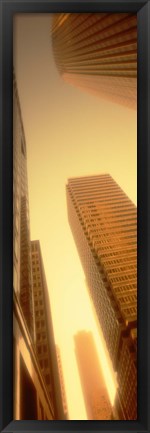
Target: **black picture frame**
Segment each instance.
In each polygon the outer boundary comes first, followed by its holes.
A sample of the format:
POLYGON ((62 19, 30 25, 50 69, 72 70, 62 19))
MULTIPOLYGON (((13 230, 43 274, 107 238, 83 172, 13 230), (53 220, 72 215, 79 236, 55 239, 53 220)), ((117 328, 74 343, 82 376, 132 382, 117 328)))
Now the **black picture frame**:
POLYGON ((148 141, 150 134, 149 126, 150 100, 150 45, 149 38, 150 18, 150 1, 122 0, 95 0, 91 1, 83 0, 69 0, 65 1, 37 0, 0 0, 0 84, 0 171, 1 175, 0 182, 0 281, 1 288, 0 309, 0 430, 4 432, 32 432, 54 431, 58 433, 63 431, 92 432, 96 431, 110 433, 114 431, 121 433, 140 432, 146 433, 150 431, 150 399, 149 395, 150 389, 150 344, 148 347, 148 338, 150 334, 150 306, 149 297, 150 268, 148 268, 150 248, 150 146, 148 141), (13 14, 18 13, 53 13, 56 12, 132 12, 137 13, 138 25, 138 77, 137 84, 138 88, 137 131, 137 149, 138 171, 137 185, 138 191, 138 322, 138 421, 13 421, 13 375, 12 360, 13 344, 12 331, 13 327, 12 318, 13 295, 12 291, 13 261, 13 252, 12 241, 13 237, 12 198, 12 183, 13 173, 12 158, 13 154, 12 137, 12 124, 13 114, 12 110, 13 50, 13 14))

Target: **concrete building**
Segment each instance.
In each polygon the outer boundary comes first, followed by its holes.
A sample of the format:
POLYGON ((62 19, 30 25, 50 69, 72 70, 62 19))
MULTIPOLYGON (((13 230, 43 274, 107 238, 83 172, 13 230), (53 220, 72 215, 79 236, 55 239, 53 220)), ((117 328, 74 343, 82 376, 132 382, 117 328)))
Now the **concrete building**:
POLYGON ((33 294, 32 281, 31 259, 30 231, 29 216, 28 182, 27 177, 27 165, 26 144, 21 112, 16 82, 14 76, 13 106, 13 264, 14 262, 13 271, 13 284, 14 292, 19 300, 27 327, 34 342, 35 339, 34 314, 33 294))
POLYGON ((29 208, 28 191, 27 164, 27 157, 25 137, 21 112, 15 76, 14 75, 13 86, 13 194, 13 353, 14 351, 13 364, 14 381, 13 392, 13 420, 41 420, 46 419, 50 420, 59 419, 64 419, 59 382, 52 322, 50 310, 47 312, 46 307, 49 301, 44 278, 44 272, 40 250, 39 242, 35 242, 31 243, 30 238, 29 208), (38 265, 34 268, 34 260, 31 260, 31 246, 32 248, 32 257, 35 257, 33 252, 37 247, 36 260, 38 260, 40 270, 38 273, 38 265), (38 330, 38 319, 37 315, 42 311, 44 315, 40 317, 44 322, 38 330), (39 354, 40 342, 42 342, 41 349, 43 350, 41 359, 39 354), (33 284, 35 276, 40 286, 33 284), (41 296, 37 294, 41 291, 41 296))
POLYGON ((117 392, 114 406, 119 416, 119 419, 137 419, 137 329, 131 329, 129 337, 123 338, 122 347, 118 368, 118 384, 119 386, 117 392))
POLYGON ((52 25, 52 40, 54 56, 57 67, 63 79, 69 83, 98 96, 127 106, 136 109, 137 81, 137 14, 123 13, 71 13, 65 14, 61 14, 54 14, 52 25))
POLYGON ((52 369, 51 350, 49 338, 49 330, 47 312, 46 297, 46 293, 47 289, 42 258, 41 253, 40 245, 39 241, 31 241, 31 255, 33 286, 34 311, 35 319, 35 344, 37 357, 40 365, 47 390, 53 406, 53 411, 55 406, 54 391, 54 382, 52 369))
POLYGON ((63 408, 66 419, 69 419, 68 409, 67 402, 65 387, 63 371, 61 357, 60 349, 59 348, 57 344, 56 349, 57 360, 58 366, 59 376, 61 391, 62 400, 63 408))
POLYGON ((81 384, 85 403, 87 414, 89 420, 110 420, 111 418, 112 408, 109 399, 105 383, 103 377, 93 336, 91 332, 84 331, 80 331, 74 337, 76 358, 79 371, 81 384))
MULTIPOLYGON (((69 221, 81 260, 88 284, 90 294, 106 343, 113 364, 114 370, 118 372, 118 381, 123 381, 123 376, 120 378, 120 366, 124 357, 123 353, 124 339, 129 337, 131 330, 137 327, 137 242, 136 238, 137 234, 137 209, 109 174, 90 176, 78 178, 73 178, 68 180, 67 191, 68 215, 69 221)), ((136 396, 137 390, 137 371, 134 380, 134 396, 136 396)), ((134 397, 134 409, 138 400, 134 397)), ((125 376, 125 369, 121 374, 125 376)), ((131 415, 126 411, 127 417, 131 415)))

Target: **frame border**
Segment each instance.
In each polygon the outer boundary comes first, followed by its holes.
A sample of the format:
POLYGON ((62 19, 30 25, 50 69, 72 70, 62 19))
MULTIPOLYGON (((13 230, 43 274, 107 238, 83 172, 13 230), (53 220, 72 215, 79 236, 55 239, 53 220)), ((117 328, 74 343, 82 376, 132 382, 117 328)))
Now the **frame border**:
POLYGON ((79 431, 93 432, 95 431, 111 433, 111 432, 128 433, 133 431, 145 433, 150 432, 150 367, 150 349, 148 345, 148 338, 150 334, 150 297, 148 291, 150 280, 150 270, 148 266, 150 255, 150 201, 150 148, 149 144, 150 128, 148 123, 150 110, 150 7, 150 0, 93 0, 82 0, 78 1, 74 0, 59 1, 45 0, 0 0, 0 55, 1 59, 0 78, 0 171, 1 175, 0 188, 0 278, 1 291, 0 310, 0 432, 39 432, 48 431, 60 433, 64 431, 74 432, 79 431), (13 382, 12 359, 13 342, 12 333, 13 326, 12 319, 13 298, 12 289, 12 276, 13 250, 12 246, 13 232, 13 217, 12 183, 13 175, 12 158, 13 154, 12 137, 13 128, 12 123, 13 114, 12 110, 13 50, 12 38, 13 32, 13 13, 53 13, 56 12, 130 12, 137 13, 138 23, 138 78, 137 82, 138 96, 137 127, 137 148, 138 176, 137 181, 138 197, 138 285, 141 289, 138 293, 138 415, 138 421, 25 421, 12 421, 12 411, 13 405, 12 388, 13 382))

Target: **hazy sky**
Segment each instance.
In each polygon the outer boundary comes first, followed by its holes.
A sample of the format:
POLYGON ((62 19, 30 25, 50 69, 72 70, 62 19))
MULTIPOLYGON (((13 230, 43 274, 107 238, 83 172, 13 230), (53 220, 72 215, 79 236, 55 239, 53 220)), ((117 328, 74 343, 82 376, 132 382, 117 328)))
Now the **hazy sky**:
POLYGON ((79 330, 85 329, 93 331, 95 339, 98 343, 99 356, 101 360, 110 396, 113 401, 114 387, 107 364, 103 347, 96 326, 85 284, 85 278, 67 219, 67 213, 65 187, 68 177, 106 173, 110 173, 135 204, 136 202, 137 177, 136 153, 137 149, 136 126, 136 112, 116 104, 96 98, 64 82, 59 75, 55 66, 52 50, 50 30, 51 26, 51 15, 25 14, 14 17, 14 63, 27 147, 27 162, 28 174, 31 239, 39 239, 41 247, 49 291, 54 322, 55 339, 60 348, 63 364, 70 419, 87 419, 82 398, 74 352, 73 335, 79 330))

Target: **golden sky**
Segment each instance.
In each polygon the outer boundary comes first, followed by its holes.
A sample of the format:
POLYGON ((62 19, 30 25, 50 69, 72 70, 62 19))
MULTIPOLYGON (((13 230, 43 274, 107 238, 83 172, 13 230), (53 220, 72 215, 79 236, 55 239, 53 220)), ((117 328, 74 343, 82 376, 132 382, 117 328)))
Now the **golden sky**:
POLYGON ((65 189, 67 178, 77 176, 110 173, 136 205, 137 175, 137 113, 125 107, 102 100, 85 93, 63 81, 56 70, 52 52, 50 32, 51 19, 50 15, 23 14, 14 17, 14 64, 20 100, 27 147, 27 162, 28 172, 31 239, 40 239, 41 248, 50 297, 56 342, 60 347, 64 373, 70 419, 86 419, 86 415, 74 352, 73 335, 83 329, 92 330, 96 341, 107 387, 112 403, 115 391, 115 380, 103 338, 98 330, 88 295, 84 275, 68 222, 65 189))

